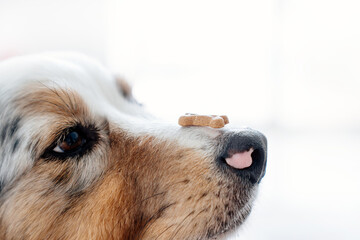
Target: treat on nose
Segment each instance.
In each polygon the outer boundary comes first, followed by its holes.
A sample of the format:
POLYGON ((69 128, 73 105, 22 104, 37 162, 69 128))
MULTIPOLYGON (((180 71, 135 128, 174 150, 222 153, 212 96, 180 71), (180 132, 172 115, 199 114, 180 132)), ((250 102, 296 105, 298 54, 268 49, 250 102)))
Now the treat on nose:
POLYGON ((178 121, 179 125, 184 127, 191 126, 207 126, 213 128, 221 128, 225 125, 229 123, 229 118, 225 115, 202 115, 187 113, 187 114, 180 116, 179 120, 178 121))
MULTIPOLYGON (((259 183, 265 174, 267 151, 267 140, 263 134, 250 128, 246 128, 238 131, 227 130, 223 152, 220 155, 217 162, 220 163, 220 167, 225 171, 235 173, 240 179, 248 179, 252 184, 259 183)), ((220 116, 216 115, 207 115, 187 114, 179 117, 179 124, 184 127, 193 126, 197 126, 217 128, 222 128, 225 124, 229 123, 229 119, 224 115, 220 116)))

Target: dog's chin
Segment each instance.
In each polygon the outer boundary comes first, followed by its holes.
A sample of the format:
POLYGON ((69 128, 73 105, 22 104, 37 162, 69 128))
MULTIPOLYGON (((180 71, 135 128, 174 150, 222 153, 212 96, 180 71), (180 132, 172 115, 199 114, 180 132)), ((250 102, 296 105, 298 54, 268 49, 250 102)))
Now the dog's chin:
POLYGON ((240 228, 250 214, 252 209, 253 203, 257 195, 258 189, 257 184, 251 187, 247 184, 246 190, 239 188, 234 188, 229 190, 229 196, 228 200, 224 200, 224 208, 222 212, 215 213, 215 224, 207 230, 206 237, 209 239, 225 239, 232 234, 238 229, 240 228))
POLYGON ((236 231, 239 228, 235 228, 235 229, 227 231, 227 232, 220 234, 212 238, 208 238, 211 240, 225 240, 229 238, 234 235, 236 231))

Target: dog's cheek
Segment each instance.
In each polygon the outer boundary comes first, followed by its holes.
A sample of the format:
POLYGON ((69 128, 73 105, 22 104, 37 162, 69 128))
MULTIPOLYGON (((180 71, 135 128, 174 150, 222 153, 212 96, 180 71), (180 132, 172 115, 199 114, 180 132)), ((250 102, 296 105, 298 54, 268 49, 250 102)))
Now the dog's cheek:
MULTIPOLYGON (((213 215, 218 205, 222 206, 222 200, 213 195, 221 190, 217 184, 218 180, 212 171, 211 160, 190 149, 182 149, 177 146, 168 146, 154 142, 148 142, 148 147, 143 146, 140 151, 142 156, 131 162, 133 163, 138 162, 136 184, 137 188, 140 193, 135 203, 135 207, 142 210, 143 216, 143 222, 137 237, 141 239, 180 239, 192 236, 195 238, 205 236, 207 232, 207 228, 212 224, 213 215)), ((133 164, 129 164, 130 170, 137 167, 133 164)))
POLYGON ((153 200, 153 202, 158 201, 157 206, 151 208, 157 218, 150 222, 144 232, 144 239, 158 238, 161 239, 183 239, 190 236, 197 238, 205 235, 205 230, 211 218, 211 214, 215 207, 215 202, 213 198, 213 194, 218 187, 213 181, 209 181, 210 175, 209 166, 206 166, 206 161, 202 158, 197 157, 192 154, 188 155, 184 153, 184 157, 177 159, 171 159, 171 166, 164 164, 163 169, 160 169, 165 175, 163 179, 159 178, 159 192, 165 192, 164 195, 153 200), (161 209, 162 211, 163 206, 170 206, 165 210, 158 214, 161 209))
POLYGON ((16 184, 15 186, 6 193, 5 198, 0 210, 0 213, 2 221, 2 226, 6 228, 6 239, 24 239, 31 236, 34 239, 46 239, 52 231, 53 225, 64 210, 68 205, 68 200, 62 190, 54 187, 55 186, 51 178, 45 177, 46 174, 42 175, 34 174, 34 172, 29 172, 22 177, 16 184))
MULTIPOLYGON (((2 220, 1 227, 6 230, 6 239, 26 239, 30 237, 32 239, 59 239, 65 236, 70 239, 77 235, 79 239, 81 238, 90 239, 89 229, 93 229, 93 234, 103 234, 109 226, 99 224, 108 216, 120 210, 114 208, 120 206, 119 187, 122 185, 117 178, 110 177, 99 178, 86 188, 82 187, 82 191, 78 191, 80 187, 77 180, 80 177, 73 178, 77 175, 74 171, 74 167, 71 163, 63 162, 39 162, 27 173, 15 183, 15 186, 6 193, 5 198, 0 210, 0 215, 2 220)), ((112 215, 112 219, 106 219, 106 224, 112 224, 115 220, 118 224, 118 218, 114 220, 112 215)), ((116 227, 113 223, 112 228, 115 231, 116 227)))
POLYGON ((85 195, 78 199, 76 205, 74 206, 65 213, 63 215, 58 223, 59 227, 55 230, 57 235, 60 235, 67 239, 132 239, 124 237, 129 233, 124 230, 129 229, 129 226, 125 227, 126 224, 130 225, 132 219, 128 219, 126 212, 130 210, 125 206, 131 206, 133 195, 130 193, 124 195, 124 190, 126 183, 123 178, 119 178, 118 171, 108 171, 101 179, 92 186, 90 191, 85 195))
POLYGON ((196 239, 210 238, 232 229, 241 224, 250 213, 253 194, 249 187, 243 184, 234 184, 234 182, 224 177, 215 170, 213 163, 213 158, 208 158, 199 152, 195 152, 191 149, 180 149, 175 151, 173 147, 163 150, 170 150, 163 155, 158 155, 156 159, 148 159, 150 164, 156 167, 148 169, 149 176, 144 184, 148 189, 144 189, 146 202, 140 205, 147 212, 144 226, 141 230, 140 239, 185 239, 190 237, 196 239), (151 193, 149 185, 154 187, 151 193))

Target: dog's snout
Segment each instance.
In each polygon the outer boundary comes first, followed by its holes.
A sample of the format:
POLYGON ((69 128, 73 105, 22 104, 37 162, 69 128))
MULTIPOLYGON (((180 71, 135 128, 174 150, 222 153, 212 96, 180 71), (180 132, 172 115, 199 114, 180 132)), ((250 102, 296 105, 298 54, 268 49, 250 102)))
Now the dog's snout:
POLYGON ((248 179, 252 184, 259 183, 265 174, 267 151, 267 141, 264 135, 257 131, 248 129, 235 133, 233 133, 227 137, 225 143, 223 151, 219 159, 221 165, 226 171, 230 171, 234 173, 238 176, 243 179, 248 179))

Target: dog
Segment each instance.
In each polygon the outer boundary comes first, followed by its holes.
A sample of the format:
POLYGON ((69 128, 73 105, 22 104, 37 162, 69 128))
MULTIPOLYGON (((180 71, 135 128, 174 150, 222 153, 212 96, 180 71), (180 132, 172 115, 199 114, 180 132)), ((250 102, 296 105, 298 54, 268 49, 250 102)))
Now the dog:
POLYGON ((259 184, 265 173, 267 153, 267 140, 263 134, 249 128, 236 128, 228 127, 217 129, 199 126, 183 127, 160 120, 148 113, 133 97, 129 86, 123 81, 116 80, 112 73, 99 63, 83 55, 70 53, 48 53, 16 57, 0 62, 0 239, 217 239, 239 227, 249 215, 259 184), (242 161, 251 161, 249 166, 241 167, 242 161))

